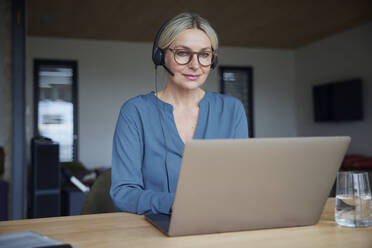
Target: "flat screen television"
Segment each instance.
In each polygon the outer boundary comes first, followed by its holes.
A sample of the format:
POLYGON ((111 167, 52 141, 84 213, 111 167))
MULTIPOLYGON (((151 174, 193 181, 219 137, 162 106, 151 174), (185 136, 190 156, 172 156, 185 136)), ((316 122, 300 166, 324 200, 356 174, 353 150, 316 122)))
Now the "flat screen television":
POLYGON ((334 82, 313 86, 313 96, 314 118, 315 122, 328 122, 351 121, 363 120, 363 96, 362 81, 359 77, 355 79, 334 82))

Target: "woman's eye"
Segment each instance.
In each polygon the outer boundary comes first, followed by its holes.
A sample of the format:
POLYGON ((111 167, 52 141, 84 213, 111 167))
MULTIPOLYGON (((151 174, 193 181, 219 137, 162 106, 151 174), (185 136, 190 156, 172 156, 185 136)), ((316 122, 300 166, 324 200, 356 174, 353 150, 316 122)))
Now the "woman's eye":
POLYGON ((211 53, 209 52, 205 52, 201 53, 201 56, 206 58, 209 57, 210 57, 211 53))
POLYGON ((176 55, 179 56, 189 56, 189 53, 188 52, 183 50, 180 50, 176 52, 176 55))

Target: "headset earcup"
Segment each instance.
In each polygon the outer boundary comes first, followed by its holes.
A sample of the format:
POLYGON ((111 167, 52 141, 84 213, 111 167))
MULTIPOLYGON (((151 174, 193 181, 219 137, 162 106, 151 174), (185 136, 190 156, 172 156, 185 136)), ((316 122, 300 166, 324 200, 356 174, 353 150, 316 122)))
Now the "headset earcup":
POLYGON ((164 53, 158 46, 158 42, 160 38, 161 34, 165 28, 171 20, 172 19, 169 19, 161 26, 155 37, 153 45, 152 55, 152 59, 154 63, 156 66, 163 65, 164 65, 164 53))
POLYGON ((164 56, 163 52, 160 48, 156 47, 154 47, 153 50, 153 56, 152 56, 154 64, 157 65, 162 65, 164 61, 164 56))

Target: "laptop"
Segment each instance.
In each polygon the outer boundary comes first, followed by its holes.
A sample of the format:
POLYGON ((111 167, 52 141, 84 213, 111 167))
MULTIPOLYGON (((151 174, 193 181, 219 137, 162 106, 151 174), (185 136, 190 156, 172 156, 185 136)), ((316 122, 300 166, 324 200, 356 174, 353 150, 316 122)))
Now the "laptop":
POLYGON ((206 140, 193 140, 186 143, 174 203, 172 209, 172 215, 156 214, 147 215, 145 218, 160 230, 169 236, 215 233, 272 228, 303 226, 316 224, 318 221, 350 142, 350 137, 297 137, 295 138, 264 138, 242 139, 206 140))

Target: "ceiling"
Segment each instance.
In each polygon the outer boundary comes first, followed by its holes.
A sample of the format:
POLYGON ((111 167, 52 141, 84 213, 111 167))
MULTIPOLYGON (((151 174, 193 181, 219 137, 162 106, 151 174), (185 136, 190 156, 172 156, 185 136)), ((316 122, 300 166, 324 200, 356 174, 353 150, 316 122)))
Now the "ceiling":
POLYGON ((165 20, 182 12, 195 12, 210 21, 218 33, 221 45, 228 46, 236 46, 270 48, 296 48, 356 26, 372 21, 372 0, 190 0, 186 1, 168 0, 66 0, 61 1, 39 0, 27 1, 27 35, 32 36, 41 36, 85 39, 145 42, 152 42, 157 30, 165 20))

